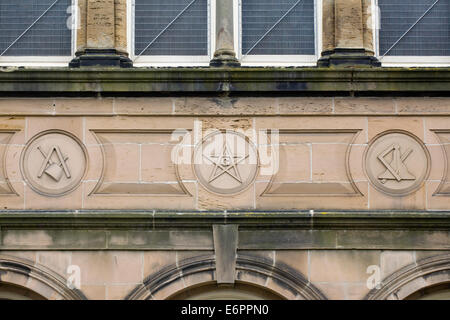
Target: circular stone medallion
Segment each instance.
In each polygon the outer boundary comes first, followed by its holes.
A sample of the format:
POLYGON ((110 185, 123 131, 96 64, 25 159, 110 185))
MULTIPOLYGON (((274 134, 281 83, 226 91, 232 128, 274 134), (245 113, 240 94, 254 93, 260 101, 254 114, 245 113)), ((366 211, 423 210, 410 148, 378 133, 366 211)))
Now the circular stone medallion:
POLYGON ((193 157, 193 161, 194 171, 200 183, 207 189, 215 193, 226 195, 234 194, 242 191, 248 187, 254 180, 257 174, 259 163, 257 150, 254 144, 245 136, 239 133, 232 131, 223 132, 217 131, 206 136, 204 140, 196 146, 193 157))
POLYGON ((87 158, 85 149, 80 140, 75 136, 70 133, 60 130, 50 130, 39 133, 29 141, 21 155, 21 167, 23 175, 28 185, 35 191, 40 194, 48 196, 61 196, 70 192, 78 186, 82 179, 86 171, 87 158))
POLYGON ((415 136, 405 131, 395 130, 390 130, 375 137, 369 145, 365 158, 365 166, 368 177, 374 187, 378 190, 392 196, 403 196, 416 191, 427 177, 429 172, 430 155, 423 143, 415 136))

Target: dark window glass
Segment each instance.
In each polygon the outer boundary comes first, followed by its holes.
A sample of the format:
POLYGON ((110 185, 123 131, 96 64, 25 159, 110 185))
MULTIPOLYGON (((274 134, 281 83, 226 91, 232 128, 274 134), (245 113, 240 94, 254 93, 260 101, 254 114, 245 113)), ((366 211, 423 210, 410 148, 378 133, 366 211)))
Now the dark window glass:
POLYGON ((0 54, 3 53, 3 56, 71 56, 71 37, 72 31, 67 27, 67 22, 71 15, 67 12, 72 3, 71 0, 60 0, 41 18, 15 43, 5 52, 4 51, 26 30, 56 1, 54 0, 0 0, 0 54))
POLYGON ((135 0, 135 55, 154 55, 186 55, 199 56, 208 54, 208 17, 207 0, 172 0, 135 0), (179 17, 178 15, 186 8, 187 8, 179 17))
POLYGON ((242 55, 315 55, 314 4, 314 0, 282 0, 278 1, 266 0, 242 0, 242 55), (275 27, 273 26, 290 10, 291 10, 275 27), (265 37, 264 35, 273 27, 273 28, 265 37))
POLYGON ((407 30, 412 27, 421 16, 434 4, 436 0, 378 0, 381 17, 379 35, 379 47, 380 55, 393 56, 450 56, 450 0, 440 0, 390 51, 388 51, 407 30))

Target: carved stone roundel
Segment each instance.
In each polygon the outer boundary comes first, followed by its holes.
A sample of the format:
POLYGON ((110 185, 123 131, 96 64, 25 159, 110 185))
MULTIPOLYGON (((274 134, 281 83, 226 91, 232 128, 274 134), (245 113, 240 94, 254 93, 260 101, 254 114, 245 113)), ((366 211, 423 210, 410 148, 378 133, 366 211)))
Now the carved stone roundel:
POLYGON ((205 137, 203 141, 196 146, 193 157, 193 163, 194 171, 199 181, 206 189, 215 193, 227 195, 238 193, 246 189, 254 180, 257 174, 259 163, 258 155, 255 145, 245 136, 239 133, 232 131, 223 132, 217 131, 205 137))
POLYGON ((374 138, 370 144, 365 157, 365 165, 367 174, 372 185, 378 190, 392 196, 403 196, 418 190, 428 175, 430 167, 430 156, 428 151, 421 141, 413 135, 404 131, 396 131, 392 130, 381 134, 374 138))
POLYGON ((87 161, 86 151, 80 140, 70 133, 60 130, 50 130, 39 133, 30 140, 22 153, 21 160, 21 167, 23 175, 28 185, 37 193, 48 196, 61 196, 74 190, 80 183, 86 171, 87 161))

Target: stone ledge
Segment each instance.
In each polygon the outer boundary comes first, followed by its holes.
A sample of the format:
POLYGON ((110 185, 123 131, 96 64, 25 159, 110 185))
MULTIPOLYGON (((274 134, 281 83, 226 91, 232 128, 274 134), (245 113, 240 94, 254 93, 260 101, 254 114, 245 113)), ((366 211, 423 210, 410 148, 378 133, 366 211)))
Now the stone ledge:
POLYGON ((213 97, 195 96, 188 95, 184 96, 174 95, 170 97, 70 97, 5 97, 0 95, 0 116, 68 116, 75 117, 90 116, 133 116, 190 117, 194 115, 201 118, 216 116, 226 117, 249 116, 259 117, 264 116, 281 116, 285 117, 302 116, 396 116, 445 116, 450 115, 450 97, 381 97, 371 96, 359 97, 329 96, 325 97, 299 96, 286 95, 286 96, 267 95, 263 97, 249 96, 236 96, 232 97, 219 95, 213 97))
MULTIPOLYGON (((68 218, 62 219, 57 223, 48 218, 40 221, 21 218, 22 222, 16 221, 7 222, 2 218, 0 222, 1 229, 0 240, 0 251, 35 250, 55 251, 62 250, 166 250, 171 251, 182 250, 213 251, 213 224, 221 224, 218 220, 206 222, 198 219, 190 219, 190 223, 180 224, 173 220, 168 221, 164 227, 139 220, 131 224, 123 222, 114 224, 108 219, 98 220, 89 224, 68 218)), ((237 250, 434 250, 450 250, 450 218, 437 219, 430 225, 426 219, 416 220, 414 224, 396 223, 381 225, 375 223, 362 225, 338 224, 321 225, 310 220, 299 225, 295 219, 287 219, 281 224, 273 224, 274 220, 268 220, 264 226, 255 219, 255 224, 233 221, 229 223, 239 224, 237 250)))
POLYGON ((21 211, 8 212, 2 211, 0 215, 0 250, 8 251, 25 250, 173 250, 188 250, 209 251, 213 250, 213 225, 224 224, 238 225, 238 250, 439 250, 450 250, 450 212, 390 211, 354 212, 350 211, 316 212, 303 211, 281 212, 167 212, 145 211, 21 211))
POLYGON ((311 230, 316 229, 391 229, 397 229, 450 230, 450 211, 397 211, 393 210, 379 211, 285 211, 281 212, 271 211, 234 211, 230 212, 210 211, 190 211, 176 212, 172 211, 110 210, 94 211, 90 210, 68 211, 12 211, 0 211, 0 227, 3 231, 10 228, 31 230, 42 229, 60 229, 68 227, 72 229, 131 229, 135 230, 188 228, 195 229, 211 229, 213 224, 238 224, 240 229, 250 228, 262 228, 275 229, 282 228, 311 230))
POLYGON ((189 93, 202 94, 268 92, 305 94, 318 93, 378 93, 440 94, 447 95, 450 87, 450 68, 385 68, 375 69, 353 68, 189 68, 133 68, 119 70, 115 68, 84 68, 77 70, 66 68, 2 68, 0 72, 0 93, 29 94, 37 93, 42 94, 98 93, 107 94, 160 94, 189 93))

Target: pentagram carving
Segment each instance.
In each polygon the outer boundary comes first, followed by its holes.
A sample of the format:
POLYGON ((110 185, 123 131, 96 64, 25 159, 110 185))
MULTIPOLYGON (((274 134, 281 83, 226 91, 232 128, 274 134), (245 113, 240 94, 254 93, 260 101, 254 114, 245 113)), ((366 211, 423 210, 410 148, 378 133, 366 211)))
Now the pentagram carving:
POLYGON ((222 147, 222 153, 219 155, 210 155, 210 156, 203 154, 204 158, 208 159, 214 166, 208 181, 209 184, 218 178, 223 174, 228 174, 238 182, 242 184, 243 182, 238 167, 239 164, 249 156, 245 155, 240 156, 234 155, 230 152, 230 148, 225 141, 222 147))
POLYGON ((81 142, 77 137, 67 132, 60 130, 50 130, 39 133, 30 140, 21 155, 21 165, 22 173, 28 185, 37 193, 48 196, 61 196, 70 192, 78 186, 85 173, 87 158, 85 150, 81 142))
POLYGON ((403 196, 415 191, 420 187, 428 175, 430 158, 428 151, 419 139, 406 131, 396 130, 391 130, 381 134, 374 138, 370 144, 366 154, 365 160, 366 171, 370 181, 375 188, 384 193, 395 196, 403 196))
POLYGON ((247 188, 253 181, 257 173, 258 165, 258 157, 256 149, 254 145, 248 138, 241 134, 233 131, 227 132, 222 132, 218 131, 209 135, 200 143, 195 148, 193 159, 194 171, 200 183, 208 190, 216 193, 228 195, 237 193, 247 188))

